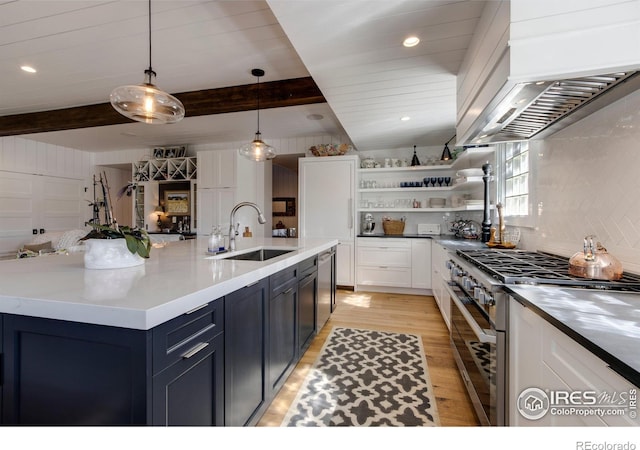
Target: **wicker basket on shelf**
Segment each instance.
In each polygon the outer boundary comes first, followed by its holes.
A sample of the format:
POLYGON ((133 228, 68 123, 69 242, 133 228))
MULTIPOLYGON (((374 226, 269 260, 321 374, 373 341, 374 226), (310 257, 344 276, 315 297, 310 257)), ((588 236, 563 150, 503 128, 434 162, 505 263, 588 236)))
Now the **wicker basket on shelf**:
POLYGON ((405 225, 405 221, 391 220, 383 220, 382 224, 383 224, 384 235, 402 235, 404 230, 405 225))

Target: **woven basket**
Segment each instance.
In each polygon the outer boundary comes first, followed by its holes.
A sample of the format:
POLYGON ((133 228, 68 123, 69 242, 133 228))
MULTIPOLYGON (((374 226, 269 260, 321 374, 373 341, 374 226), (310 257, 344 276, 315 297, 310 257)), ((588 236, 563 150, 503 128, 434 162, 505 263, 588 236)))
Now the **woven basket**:
POLYGON ((401 221, 391 220, 386 220, 382 222, 383 226, 384 234, 387 235, 402 235, 404 230, 405 222, 401 221))

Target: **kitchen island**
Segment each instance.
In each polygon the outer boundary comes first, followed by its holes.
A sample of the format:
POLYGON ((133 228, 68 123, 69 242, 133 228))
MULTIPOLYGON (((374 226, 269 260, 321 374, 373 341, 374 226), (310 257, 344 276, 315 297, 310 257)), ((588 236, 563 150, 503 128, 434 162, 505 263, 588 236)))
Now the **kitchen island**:
MULTIPOLYGON (((137 425, 250 425, 257 421, 305 349, 299 343, 298 286, 307 286, 317 272, 318 254, 337 245, 337 240, 299 240, 241 239, 234 254, 208 255, 206 238, 168 243, 163 248, 154 248, 145 264, 136 268, 112 270, 84 270, 83 254, 57 255, 0 262, 0 330, 2 354, 2 383, 0 393, 1 424, 137 425), (291 250, 266 261, 234 260, 227 257, 264 247, 291 250)), ((299 291, 313 294, 314 290, 299 291)))

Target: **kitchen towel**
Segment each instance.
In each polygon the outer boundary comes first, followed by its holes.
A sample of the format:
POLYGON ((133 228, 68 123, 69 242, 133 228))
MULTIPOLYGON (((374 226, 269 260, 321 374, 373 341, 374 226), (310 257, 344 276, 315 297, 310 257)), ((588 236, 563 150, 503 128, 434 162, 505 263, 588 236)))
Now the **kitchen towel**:
POLYGON ((281 426, 299 427, 314 426, 436 426, 440 424, 421 339, 415 335, 358 329, 334 327, 331 331, 320 353, 283 420, 281 426))

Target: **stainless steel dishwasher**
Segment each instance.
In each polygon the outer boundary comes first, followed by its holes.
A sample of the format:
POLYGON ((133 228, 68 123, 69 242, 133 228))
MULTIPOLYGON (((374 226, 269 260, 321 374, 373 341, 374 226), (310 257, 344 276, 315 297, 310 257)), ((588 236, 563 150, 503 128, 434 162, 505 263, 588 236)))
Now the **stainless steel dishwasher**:
POLYGON ((316 320, 316 332, 320 331, 330 317, 334 303, 335 287, 334 273, 336 249, 333 247, 319 255, 318 270, 318 290, 316 320))

